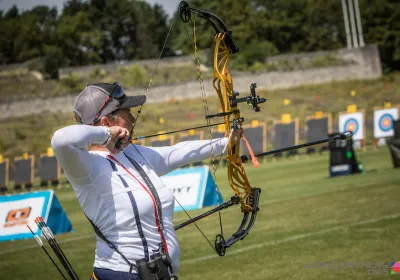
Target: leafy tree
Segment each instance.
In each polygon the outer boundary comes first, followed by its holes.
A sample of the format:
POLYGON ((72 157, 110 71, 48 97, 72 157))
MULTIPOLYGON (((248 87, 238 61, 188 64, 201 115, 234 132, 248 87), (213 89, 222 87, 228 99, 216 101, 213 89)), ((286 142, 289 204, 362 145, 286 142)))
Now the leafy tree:
MULTIPOLYGON (((214 30, 206 20, 197 17, 193 14, 191 24, 184 24, 179 18, 175 19, 168 42, 164 45, 171 21, 160 5, 152 5, 140 0, 68 0, 64 5, 61 15, 57 15, 57 9, 39 5, 28 11, 20 12, 15 5, 6 11, 0 11, 0 64, 31 61, 30 65, 51 78, 57 78, 57 68, 65 66, 74 66, 149 58, 157 58, 164 47, 163 56, 170 56, 182 53, 190 55, 193 51, 193 21, 196 27, 196 42, 199 49, 212 50, 214 43, 214 30)), ((213 12, 226 22, 241 50, 239 54, 233 57, 233 63, 240 69, 258 69, 267 57, 279 53, 291 53, 342 48, 346 46, 341 0, 214 0, 190 0, 189 5, 213 12)), ((388 71, 400 68, 400 6, 398 0, 359 0, 362 24, 366 44, 379 44, 384 68, 388 71)))
POLYGON ((4 17, 6 19, 14 19, 18 17, 19 15, 19 11, 16 5, 13 5, 6 13, 4 17))
POLYGON ((29 11, 22 13, 18 20, 19 28, 18 33, 16 34, 13 47, 15 52, 17 53, 16 58, 17 61, 25 61, 37 57, 41 57, 45 55, 44 48, 46 44, 50 45, 56 43, 54 42, 55 36, 55 27, 57 19, 57 10, 54 8, 50 8, 46 6, 38 6, 29 11))
POLYGON ((94 63, 98 63, 101 61, 99 53, 100 53, 100 40, 102 35, 101 31, 94 27, 88 15, 85 11, 80 11, 74 15, 62 15, 59 20, 57 26, 57 45, 62 49, 64 60, 63 64, 69 66, 74 66, 85 65, 94 63))
POLYGON ((375 43, 379 45, 383 66, 385 71, 388 72, 395 69, 400 70, 400 3, 396 0, 360 0, 360 6, 362 18, 364 36, 366 43, 375 43))

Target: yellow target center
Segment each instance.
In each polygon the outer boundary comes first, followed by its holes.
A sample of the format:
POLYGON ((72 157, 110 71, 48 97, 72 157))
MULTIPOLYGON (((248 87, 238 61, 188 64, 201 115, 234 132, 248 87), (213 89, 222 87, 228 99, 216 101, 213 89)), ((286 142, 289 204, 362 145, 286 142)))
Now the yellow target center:
POLYGON ((383 125, 386 127, 390 126, 390 120, 386 119, 383 121, 383 125))

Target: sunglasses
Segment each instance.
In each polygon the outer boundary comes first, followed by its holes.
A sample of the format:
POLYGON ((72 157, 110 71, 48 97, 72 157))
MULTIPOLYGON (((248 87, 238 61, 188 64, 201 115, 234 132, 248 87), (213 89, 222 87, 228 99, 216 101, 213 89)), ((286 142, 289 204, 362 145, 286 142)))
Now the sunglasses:
MULTIPOLYGON (((100 108, 94 119, 92 123, 92 125, 97 121, 102 111, 108 103, 109 102, 113 99, 118 101, 120 105, 125 101, 126 101, 127 97, 124 92, 121 86, 117 83, 113 83, 113 88, 110 95, 109 93, 105 101, 100 108)), ((97 84, 92 84, 95 85, 97 84)))

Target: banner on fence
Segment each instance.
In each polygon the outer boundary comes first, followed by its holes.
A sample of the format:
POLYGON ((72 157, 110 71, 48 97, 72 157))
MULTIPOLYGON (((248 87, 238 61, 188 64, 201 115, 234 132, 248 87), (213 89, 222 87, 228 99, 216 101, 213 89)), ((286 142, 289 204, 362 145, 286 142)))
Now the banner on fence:
POLYGON ((14 188, 17 189, 21 189, 21 185, 24 184, 25 188, 29 189, 32 187, 34 180, 35 160, 35 156, 33 155, 28 155, 26 152, 22 157, 18 157, 14 158, 13 166, 12 164, 11 167, 11 178, 14 182, 15 183, 14 188))
POLYGON ((4 241, 13 240, 33 238, 33 236, 27 227, 28 224, 35 233, 40 236, 41 232, 34 221, 36 217, 41 216, 55 234, 57 234, 72 231, 72 226, 68 218, 62 208, 56 196, 52 190, 45 190, 47 191, 42 191, 19 194, 0 196, 0 241, 4 241))
POLYGON ((48 181, 51 181, 55 186, 59 183, 61 175, 61 168, 57 160, 54 156, 50 156, 46 155, 40 155, 39 166, 39 175, 41 182, 41 186, 45 186, 48 181))
POLYGON ((200 209, 204 207, 218 205, 218 201, 223 204, 223 200, 221 194, 217 192, 215 182, 208 166, 200 166, 196 167, 193 167, 178 169, 171 172, 161 177, 166 186, 172 190, 175 198, 180 202, 175 204, 174 212, 183 211, 182 206, 186 210, 191 210, 200 209), (179 204, 181 202, 182 208, 179 204))
MULTIPOLYGON (((170 135, 161 135, 157 137, 157 140, 153 140, 151 143, 151 146, 154 147, 170 146, 174 144, 174 136, 170 135)), ((165 133, 164 131, 160 131, 159 133, 165 133)))
MULTIPOLYGON (((327 138, 329 133, 331 133, 332 125, 332 117, 331 113, 325 113, 321 111, 317 111, 314 116, 306 116, 306 136, 307 142, 312 142, 327 138)), ((307 148, 307 154, 311 153, 316 152, 316 146, 307 148)), ((328 144, 320 145, 320 151, 327 148, 328 144)))
POLYGON ((9 160, 7 159, 3 159, 3 157, 0 161, 0 188, 3 189, 3 188, 6 189, 9 183, 9 160))
MULTIPOLYGON (((299 122, 298 118, 292 119, 289 114, 283 114, 280 121, 274 121, 274 128, 273 145, 275 149, 281 149, 296 145, 299 143, 299 122)), ((287 152, 294 155, 299 152, 296 150, 287 152)))

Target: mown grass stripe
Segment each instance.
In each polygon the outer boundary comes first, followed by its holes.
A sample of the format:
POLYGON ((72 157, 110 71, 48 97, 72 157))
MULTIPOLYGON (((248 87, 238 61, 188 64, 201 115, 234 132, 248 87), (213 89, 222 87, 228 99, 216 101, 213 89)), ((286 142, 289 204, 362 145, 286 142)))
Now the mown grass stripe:
MULTIPOLYGON (((343 225, 303 234, 300 234, 289 237, 283 239, 260 243, 233 250, 229 250, 229 254, 233 255, 239 253, 245 252, 264 247, 277 245, 288 242, 295 241, 309 237, 324 234, 343 229, 350 227, 358 226, 380 222, 382 221, 395 219, 400 218, 400 213, 398 214, 388 215, 377 218, 361 221, 360 221, 346 225, 343 225)), ((204 261, 221 257, 216 254, 209 255, 200 257, 186 260, 184 260, 180 263, 183 265, 186 264, 195 263, 200 261, 204 261)))

